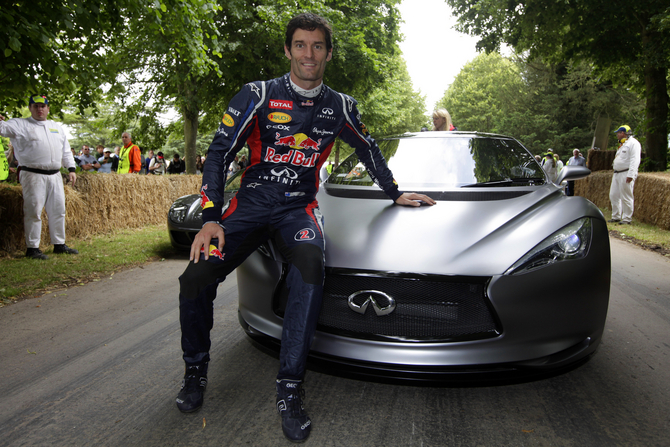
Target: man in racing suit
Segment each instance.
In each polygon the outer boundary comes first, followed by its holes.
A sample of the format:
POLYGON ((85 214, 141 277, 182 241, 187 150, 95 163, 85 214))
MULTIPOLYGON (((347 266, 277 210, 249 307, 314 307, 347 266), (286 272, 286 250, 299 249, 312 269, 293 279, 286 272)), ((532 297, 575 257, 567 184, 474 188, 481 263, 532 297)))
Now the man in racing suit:
POLYGON ((182 412, 196 411, 202 405, 209 359, 210 331, 213 325, 213 302, 218 284, 264 241, 271 238, 290 264, 287 279, 289 296, 284 317, 277 388, 277 407, 281 416, 284 435, 292 441, 303 441, 308 435, 312 424, 302 407, 302 384, 306 360, 319 315, 324 279, 324 234, 322 218, 315 198, 319 185, 319 172, 338 136, 352 146, 374 180, 399 205, 419 206, 421 201, 433 205, 434 201, 423 194, 401 193, 378 147, 361 122, 355 101, 350 97, 332 90, 322 83, 323 72, 332 55, 331 31, 328 23, 318 16, 306 12, 290 20, 286 33, 285 52, 291 63, 291 73, 269 81, 249 83, 231 100, 209 150, 204 168, 202 186, 203 227, 192 243, 189 264, 180 279, 180 319, 186 372, 176 404, 182 412), (223 195, 227 168, 246 141, 250 149, 249 167, 243 175, 238 193, 228 204, 224 204, 223 195))

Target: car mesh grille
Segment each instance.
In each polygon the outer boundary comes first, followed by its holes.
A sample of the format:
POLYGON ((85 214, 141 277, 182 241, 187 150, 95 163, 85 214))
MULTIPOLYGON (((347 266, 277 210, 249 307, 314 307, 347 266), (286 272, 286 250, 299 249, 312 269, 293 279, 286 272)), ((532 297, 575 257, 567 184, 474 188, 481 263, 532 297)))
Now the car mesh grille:
MULTIPOLYGON (((402 341, 463 341, 495 337, 501 333, 485 293, 487 278, 456 278, 436 276, 422 277, 360 275, 348 273, 343 275, 332 269, 326 275, 322 307, 318 324, 319 331, 360 338, 402 341), (377 315, 374 303, 369 302, 364 314, 358 313, 351 309, 347 297, 361 291, 372 291, 381 292, 393 298, 396 305, 395 310, 387 315, 377 315)), ((389 304, 382 294, 362 293, 353 298, 353 302, 360 307, 372 294, 380 308, 389 304)), ((282 317, 287 296, 286 286, 280 288, 274 311, 282 317)))

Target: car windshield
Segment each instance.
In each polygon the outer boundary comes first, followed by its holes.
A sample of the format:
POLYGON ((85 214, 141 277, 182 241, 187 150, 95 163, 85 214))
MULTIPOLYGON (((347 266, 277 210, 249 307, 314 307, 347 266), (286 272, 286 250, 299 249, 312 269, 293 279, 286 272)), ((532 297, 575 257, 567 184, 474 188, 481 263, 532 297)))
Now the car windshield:
MULTIPOLYGON (((426 137, 406 137, 378 141, 379 146, 397 182, 406 190, 438 191, 447 188, 476 187, 519 186, 543 184, 545 180, 544 172, 533 156, 515 140, 510 138, 466 135, 436 138, 426 137)), ((328 185, 374 186, 373 182, 362 164, 353 153, 329 176, 328 185)))

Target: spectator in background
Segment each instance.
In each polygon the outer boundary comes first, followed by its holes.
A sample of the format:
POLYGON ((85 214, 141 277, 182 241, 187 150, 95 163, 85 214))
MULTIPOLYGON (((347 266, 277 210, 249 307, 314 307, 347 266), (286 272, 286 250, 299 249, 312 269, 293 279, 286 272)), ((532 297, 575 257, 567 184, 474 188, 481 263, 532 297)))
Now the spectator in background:
POLYGON ((153 150, 149 150, 147 157, 144 164, 146 173, 147 175, 151 173, 150 168, 150 164, 152 160, 154 157, 154 152, 153 150))
POLYGON ((641 159, 641 146, 637 139, 633 137, 631 128, 626 125, 622 125, 615 131, 619 142, 619 147, 616 153, 613 163, 613 174, 610 192, 610 199, 612 207, 612 217, 608 222, 619 222, 622 224, 631 224, 634 207, 634 198, 633 193, 635 180, 637 176, 639 166, 641 159))
POLYGON ((141 153, 139 147, 133 144, 130 133, 125 131, 122 135, 122 140, 124 145, 120 150, 118 171, 120 174, 131 173, 138 173, 141 171, 142 165, 141 153))
POLYGON ((556 162, 557 168, 557 175, 560 174, 561 171, 564 166, 563 162, 560 160, 560 156, 558 154, 554 154, 554 158, 556 162))
POLYGON ((173 157, 173 159, 168 168, 168 173, 171 174, 181 174, 185 172, 185 164, 183 160, 181 160, 179 154, 175 153, 173 157))
POLYGON ((166 162, 163 154, 160 150, 152 159, 149 164, 149 169, 148 167, 150 173, 156 175, 162 175, 166 173, 166 162))
POLYGON ((239 166, 241 170, 244 170, 248 165, 247 159, 246 155, 242 155, 242 156, 239 161, 239 166))
POLYGON ((79 165, 83 171, 94 171, 100 168, 100 165, 97 160, 95 156, 90 154, 90 149, 88 145, 84 145, 82 149, 82 155, 79 157, 80 161, 79 165))
POLYGON ((238 156, 235 156, 234 160, 231 162, 229 166, 229 170, 230 174, 234 174, 236 172, 240 170, 239 160, 238 156))
POLYGON ((97 159, 100 166, 98 170, 99 173, 112 173, 112 167, 115 161, 115 158, 111 156, 111 149, 107 149, 103 148, 103 156, 97 159))
POLYGON ((53 254, 78 254, 77 250, 68 247, 65 243, 65 219, 66 213, 64 188, 60 168, 65 167, 69 172, 69 180, 73 187, 76 181, 75 165, 71 149, 64 130, 60 124, 47 119, 49 111, 49 103, 46 96, 30 96, 29 108, 32 117, 12 119, 6 122, 4 116, 0 115, 0 135, 10 138, 16 152, 15 154, 20 166, 20 180, 22 188, 25 238, 27 248, 26 257, 43 260, 49 259, 39 248, 42 228, 41 214, 44 208, 47 212, 51 241, 54 245, 53 254))
POLYGON ((102 145, 97 145, 96 148, 96 153, 97 151, 96 157, 99 158, 104 156, 104 146, 102 145))
MULTIPOLYGON (((578 149, 573 149, 573 156, 567 161, 567 166, 586 166, 586 161, 578 149)), ((566 190, 566 196, 574 196, 575 190, 575 181, 569 181, 566 190)))
POLYGON ((432 116, 433 120, 433 131, 454 131, 458 129, 452 124, 451 118, 449 112, 445 109, 438 109, 434 111, 432 116))
POLYGON ((553 155, 553 152, 547 152, 543 161, 542 166, 549 178, 550 182, 555 182, 557 178, 557 167, 556 162, 553 155))
POLYGON ((201 156, 197 154, 196 159, 196 174, 202 174, 203 170, 203 160, 201 156))

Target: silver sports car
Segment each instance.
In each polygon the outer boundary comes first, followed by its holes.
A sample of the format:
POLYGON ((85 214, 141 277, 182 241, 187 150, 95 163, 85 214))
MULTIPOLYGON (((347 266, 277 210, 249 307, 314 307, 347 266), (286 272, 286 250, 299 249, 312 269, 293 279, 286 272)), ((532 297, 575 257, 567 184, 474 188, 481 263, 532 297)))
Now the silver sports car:
MULTIPOLYGON (((346 160, 323 182, 317 197, 326 225, 326 277, 322 309, 310 356, 314 361, 369 375, 441 380, 456 374, 557 371, 588 359, 600 343, 608 309, 610 278, 610 253, 607 225, 599 209, 583 197, 567 197, 559 184, 587 176, 591 171, 582 167, 563 167, 556 184, 550 182, 542 168, 518 141, 507 136, 462 132, 424 132, 379 140, 379 145, 402 190, 425 193, 435 199, 438 204, 415 209, 396 205, 376 186, 354 154, 346 160)), ((264 345, 278 346, 282 329, 282 318, 288 293, 285 282, 288 265, 270 240, 237 268, 240 322, 247 334, 264 345)), ((175 203, 168 219, 172 230, 177 227, 172 218, 182 216, 182 224, 197 213, 197 195, 193 204, 175 203)), ((232 179, 227 190, 233 195, 236 181, 232 179)))

